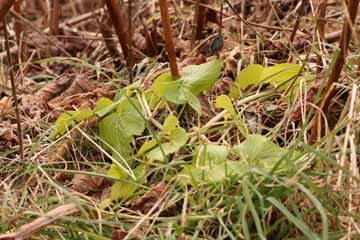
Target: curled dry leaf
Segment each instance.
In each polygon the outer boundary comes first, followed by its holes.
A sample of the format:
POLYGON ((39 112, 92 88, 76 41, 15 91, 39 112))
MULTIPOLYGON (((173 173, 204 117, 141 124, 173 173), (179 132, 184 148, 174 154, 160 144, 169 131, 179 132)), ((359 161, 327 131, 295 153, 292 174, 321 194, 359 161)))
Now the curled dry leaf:
MULTIPOLYGON (((170 193, 170 191, 168 186, 165 182, 161 182, 151 188, 146 194, 136 201, 133 205, 133 209, 141 212, 145 215, 149 210, 153 208, 156 203, 159 206, 163 205, 161 204, 166 201, 170 193), (160 205, 159 201, 161 201, 160 205)), ((158 212, 159 209, 154 210, 158 212)))
POLYGON ((73 182, 73 189, 78 192, 85 194, 91 192, 97 192, 101 190, 102 185, 104 181, 104 178, 99 176, 92 176, 80 174, 76 174, 73 179, 72 184, 73 182))
POLYGON ((3 97, 0 101, 0 116, 5 117, 3 116, 9 115, 13 113, 13 101, 8 97, 3 97))
POLYGON ((0 150, 3 150, 8 148, 12 146, 13 144, 18 142, 18 139, 14 132, 14 130, 10 122, 8 121, 2 121, 4 122, 0 122, 0 150))
POLYGON ((55 97, 59 95, 64 91, 71 85, 74 80, 74 75, 72 74, 68 74, 60 77, 56 79, 50 83, 45 87, 41 89, 37 92, 35 94, 37 101, 47 102, 55 97))

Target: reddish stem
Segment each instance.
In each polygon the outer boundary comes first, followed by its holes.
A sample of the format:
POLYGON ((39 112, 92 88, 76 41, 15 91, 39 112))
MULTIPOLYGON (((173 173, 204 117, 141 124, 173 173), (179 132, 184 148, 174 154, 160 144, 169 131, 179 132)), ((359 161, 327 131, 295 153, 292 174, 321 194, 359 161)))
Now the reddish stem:
POLYGON ((178 78, 181 76, 180 75, 177 64, 175 50, 172 38, 170 22, 169 14, 168 9, 168 5, 167 0, 159 0, 163 29, 163 33, 165 44, 165 46, 169 60, 170 67, 171 73, 174 78, 178 78))

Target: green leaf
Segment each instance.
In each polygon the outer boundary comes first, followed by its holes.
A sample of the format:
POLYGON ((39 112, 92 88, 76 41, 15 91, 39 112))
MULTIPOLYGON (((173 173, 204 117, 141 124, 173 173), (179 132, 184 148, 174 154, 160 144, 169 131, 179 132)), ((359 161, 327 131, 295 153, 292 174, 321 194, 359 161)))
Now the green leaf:
POLYGON ((154 82, 150 88, 151 90, 155 92, 156 95, 160 96, 164 96, 164 92, 165 84, 172 81, 172 77, 170 73, 161 73, 154 81, 154 82))
POLYGON ((125 162, 130 163, 130 156, 132 152, 132 148, 130 144, 132 141, 134 135, 140 135, 144 131, 145 127, 145 122, 143 118, 140 114, 136 109, 140 109, 139 104, 136 100, 132 99, 124 99, 119 103, 115 112, 109 115, 102 119, 98 125, 99 127, 99 136, 105 143, 103 145, 106 150, 112 153, 114 159, 120 162, 127 161, 125 162), (129 101, 133 101, 132 103, 129 101), (136 108, 133 105, 134 104, 136 108))
POLYGON ((238 97, 241 89, 244 89, 251 85, 258 85, 262 83, 270 83, 276 87, 281 85, 280 89, 286 89, 293 81, 297 81, 300 79, 295 77, 300 74, 301 66, 297 64, 286 63, 282 63, 274 66, 266 67, 257 64, 251 65, 241 71, 238 76, 235 82, 230 91, 230 97, 234 98, 238 97))
POLYGON ((129 198, 135 192, 138 187, 138 186, 143 180, 146 174, 146 166, 143 164, 139 165, 134 171, 135 176, 137 180, 135 181, 131 178, 121 169, 116 166, 113 163, 108 173, 108 175, 114 178, 116 178, 120 180, 125 180, 127 181, 115 182, 113 185, 111 191, 111 200, 123 200, 129 198))
POLYGON ((101 100, 100 98, 96 104, 96 105, 95 109, 97 115, 99 111, 112 104, 113 102, 113 101, 107 98, 101 98, 101 100))
POLYGON ((181 72, 181 81, 186 88, 196 95, 198 95, 201 91, 208 90, 218 79, 220 75, 224 62, 221 60, 213 60, 206 63, 198 65, 190 65, 185 67, 181 72))
POLYGON ((201 112, 201 108, 199 100, 197 98, 201 91, 207 90, 218 80, 223 64, 223 60, 214 60, 203 64, 197 65, 190 65, 184 68, 181 72, 181 78, 174 80, 169 73, 161 74, 154 82, 151 88, 158 96, 164 96, 166 100, 176 104, 184 104, 188 103, 192 107, 199 113, 201 112))
POLYGON ((186 143, 188 138, 185 129, 178 127, 180 128, 173 129, 170 134, 170 143, 180 148, 182 146, 186 143))
POLYGON ((213 144, 204 144, 206 145, 202 145, 196 150, 192 160, 193 165, 200 166, 212 166, 220 163, 224 163, 226 160, 228 156, 229 152, 227 148, 227 147, 219 145, 213 144))
MULTIPOLYGON (((247 165, 263 169, 269 171, 275 166, 282 157, 289 153, 289 151, 280 147, 268 139, 264 136, 260 135, 250 135, 245 141, 238 145, 233 147, 234 154, 239 157, 241 161, 245 162, 247 165)), ((296 157, 296 153, 294 157, 294 155, 289 154, 289 157, 293 158, 296 157)), ((284 165, 281 167, 285 167, 284 165)))
POLYGON ((228 113, 225 117, 227 118, 233 116, 231 117, 235 117, 236 115, 236 113, 230 98, 228 96, 224 95, 219 95, 221 96, 217 96, 215 106, 217 108, 224 109, 228 111, 228 113))
POLYGON ((201 104, 197 96, 195 95, 190 91, 186 90, 185 92, 184 90, 184 93, 188 102, 188 103, 200 116, 201 112, 201 104))
POLYGON ((87 108, 80 111, 67 111, 61 114, 56 121, 54 125, 55 127, 51 134, 51 137, 57 137, 62 135, 70 128, 74 126, 78 123, 91 117, 94 115, 93 111, 89 108, 87 108))
POLYGON ((132 136, 136 136, 141 135, 145 128, 145 121, 143 117, 139 111, 142 111, 139 102, 135 99, 129 98, 131 99, 125 99, 125 100, 121 102, 117 108, 117 112, 121 121, 120 124, 124 129, 128 135, 132 136))
POLYGON ((162 132, 165 133, 169 133, 178 126, 179 126, 179 121, 177 117, 171 113, 165 120, 163 125, 162 132))
POLYGON ((264 70, 264 67, 258 64, 253 64, 255 65, 251 65, 241 71, 237 77, 236 81, 242 89, 244 89, 253 84, 255 85, 259 84, 261 79, 262 79, 262 74, 264 70))
MULTIPOLYGON (((191 165, 185 166, 183 170, 178 174, 178 178, 180 178, 183 184, 188 184, 197 185, 200 181, 211 182, 215 182, 219 181, 223 179, 229 174, 233 174, 233 167, 236 162, 226 161, 229 153, 228 149, 224 146, 212 144, 201 145, 201 146, 197 148, 193 156, 192 163, 191 165)), ((236 166, 237 169, 240 169, 239 166, 236 166)))
POLYGON ((108 104, 103 101, 105 101, 104 99, 99 107, 101 109, 97 110, 96 110, 95 114, 100 117, 103 117, 116 109, 116 107, 124 100, 122 99, 119 100, 113 103, 110 99, 111 103, 109 104, 108 104))
POLYGON ((137 153, 137 156, 141 156, 145 153, 154 148, 157 144, 157 143, 156 139, 152 139, 148 141, 143 144, 140 148, 137 153))
POLYGON ((239 116, 236 116, 235 121, 236 126, 244 138, 248 138, 249 134, 249 131, 247 126, 243 118, 239 116))
POLYGON ((170 136, 169 142, 163 143, 161 145, 161 149, 160 146, 159 146, 154 149, 147 154, 147 156, 150 160, 154 160, 163 161, 164 157, 163 152, 166 156, 177 151, 187 142, 187 135, 185 129, 181 128, 176 128, 171 131, 170 136))
POLYGON ((259 81, 264 81, 272 84, 276 86, 278 86, 282 84, 284 84, 282 88, 285 88, 290 85, 292 81, 296 80, 295 77, 300 73, 301 67, 300 65, 288 63, 281 63, 283 64, 278 64, 274 66, 268 67, 265 68, 261 76, 261 80, 259 81))

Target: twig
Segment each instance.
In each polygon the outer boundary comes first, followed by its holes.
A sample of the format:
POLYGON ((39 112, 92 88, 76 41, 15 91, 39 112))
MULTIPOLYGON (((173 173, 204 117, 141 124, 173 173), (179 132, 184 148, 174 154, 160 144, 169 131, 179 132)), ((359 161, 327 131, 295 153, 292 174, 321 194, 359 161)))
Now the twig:
POLYGON ((63 217, 69 215, 76 213, 79 211, 78 207, 73 203, 69 204, 63 205, 54 209, 43 216, 39 217, 33 221, 27 224, 22 226, 17 232, 6 234, 0 235, 0 240, 12 240, 25 239, 29 237, 34 233, 37 231, 63 217))
POLYGON ((7 31, 5 18, 3 18, 3 28, 5 40, 5 45, 9 67, 10 78, 11 82, 12 93, 14 101, 15 110, 17 125, 18 136, 19 142, 19 151, 21 160, 24 164, 24 154, 23 137, 21 125, 20 113, 18 104, 18 100, 16 91, 16 87, 13 70, 11 61, 11 57, 9 44, 8 35, 7 31))
POLYGON ((171 72, 171 73, 174 78, 178 78, 181 76, 180 75, 177 64, 175 50, 172 38, 170 22, 169 14, 168 9, 168 5, 167 0, 159 0, 160 6, 161 16, 163 28, 163 32, 165 44, 165 47, 168 55, 171 72))

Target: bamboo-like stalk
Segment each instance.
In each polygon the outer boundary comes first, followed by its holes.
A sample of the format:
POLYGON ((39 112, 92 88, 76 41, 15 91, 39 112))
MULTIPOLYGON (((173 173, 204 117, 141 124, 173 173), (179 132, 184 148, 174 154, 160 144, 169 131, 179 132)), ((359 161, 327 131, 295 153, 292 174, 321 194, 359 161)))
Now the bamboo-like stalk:
POLYGON ((161 14, 161 18, 163 27, 163 35, 165 43, 165 46, 169 60, 170 67, 171 73, 174 78, 179 78, 180 74, 178 68, 176 59, 175 48, 173 43, 171 30, 169 14, 168 9, 168 5, 167 0, 159 0, 161 14))
POLYGON ((359 5, 359 0, 349 0, 348 3, 347 10, 349 14, 349 19, 346 18, 343 26, 342 31, 339 42, 340 53, 339 54, 335 61, 323 92, 322 95, 323 95, 322 99, 320 103, 320 109, 314 117, 314 121, 309 141, 310 143, 314 143, 319 140, 323 133, 322 125, 322 116, 321 112, 325 113, 324 115, 326 116, 328 111, 328 107, 332 97, 334 93, 334 84, 338 82, 344 65, 352 33, 352 27, 356 17, 359 5))
POLYGON ((117 0, 103 0, 106 5, 109 13, 117 35, 122 49, 123 54, 126 60, 128 58, 129 48, 129 35, 126 22, 125 21, 124 13, 123 13, 121 8, 119 7, 118 2, 117 0))

